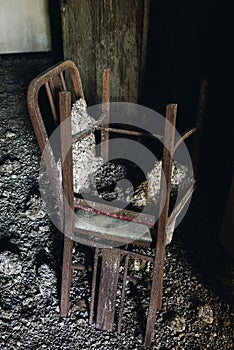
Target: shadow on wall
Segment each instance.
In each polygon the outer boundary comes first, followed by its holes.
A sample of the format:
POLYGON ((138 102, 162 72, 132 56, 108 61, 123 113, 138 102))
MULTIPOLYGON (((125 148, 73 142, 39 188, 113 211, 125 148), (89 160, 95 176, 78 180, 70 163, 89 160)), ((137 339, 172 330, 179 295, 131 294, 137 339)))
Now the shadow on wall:
POLYGON ((200 80, 204 77, 209 77, 209 84, 207 110, 204 123, 203 138, 200 160, 199 183, 201 187, 200 196, 201 205, 205 214, 205 219, 216 230, 218 239, 220 227, 223 219, 224 209, 234 164, 233 157, 233 118, 230 117, 231 85, 232 78, 230 74, 231 70, 230 53, 227 52, 228 44, 231 40, 231 28, 228 28, 230 22, 229 18, 230 9, 218 6, 216 1, 191 0, 190 2, 178 0, 169 0, 165 1, 151 1, 151 7, 148 40, 148 51, 145 80, 144 84, 145 88, 142 97, 142 103, 164 114, 164 106, 170 101, 178 103, 178 128, 179 132, 186 130, 192 125, 196 114, 200 80))
POLYGON ((50 23, 51 27, 52 45, 52 51, 56 62, 63 60, 63 53, 62 36, 61 21, 60 2, 56 0, 49 0, 48 3, 49 7, 50 23))

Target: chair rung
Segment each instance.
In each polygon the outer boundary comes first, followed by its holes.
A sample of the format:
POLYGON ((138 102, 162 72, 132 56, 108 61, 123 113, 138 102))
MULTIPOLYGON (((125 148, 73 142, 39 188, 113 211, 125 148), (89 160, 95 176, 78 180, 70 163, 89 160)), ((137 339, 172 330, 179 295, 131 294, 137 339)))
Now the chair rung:
POLYGON ((88 268, 86 266, 79 264, 77 265, 72 265, 72 269, 82 271, 86 271, 84 270, 91 271, 92 269, 90 265, 88 268))

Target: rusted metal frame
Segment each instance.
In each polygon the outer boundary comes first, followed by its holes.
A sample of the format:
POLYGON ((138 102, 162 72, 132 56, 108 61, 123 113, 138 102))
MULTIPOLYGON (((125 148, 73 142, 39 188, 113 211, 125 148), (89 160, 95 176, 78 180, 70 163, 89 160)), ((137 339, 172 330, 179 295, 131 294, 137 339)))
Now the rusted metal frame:
POLYGON ((77 240, 80 244, 87 245, 94 248, 98 247, 99 248, 105 248, 110 247, 110 242, 114 241, 119 243, 120 245, 124 245, 129 244, 129 240, 125 239, 119 239, 118 236, 106 235, 99 233, 83 229, 77 229, 75 226, 73 240, 77 240))
POLYGON ((52 96, 48 96, 52 111, 52 113, 54 108, 56 113, 56 114, 54 117, 56 122, 58 123, 59 111, 59 92, 63 92, 63 88, 61 80, 59 73, 58 75, 54 75, 53 77, 49 77, 48 82, 47 82, 49 86, 50 90, 52 96))
POLYGON ((161 135, 153 133, 146 133, 137 131, 118 128, 115 128, 103 126, 106 122, 107 115, 106 111, 103 111, 93 127, 89 128, 77 133, 72 136, 73 140, 74 143, 79 141, 81 140, 85 137, 96 131, 101 131, 103 134, 108 133, 112 133, 121 134, 138 137, 143 138, 151 138, 155 139, 156 138, 162 141, 163 139, 163 135, 161 135))
POLYGON ((61 185, 59 182, 58 171, 55 159, 53 153, 52 149, 49 143, 49 139, 41 113, 39 105, 39 92, 42 86, 43 86, 47 83, 48 85, 49 78, 51 78, 55 75, 57 75, 67 70, 69 71, 71 77, 76 98, 80 97, 84 97, 81 80, 80 77, 79 72, 74 62, 68 60, 58 64, 39 75, 32 80, 28 88, 27 95, 27 100, 29 113, 32 123, 34 130, 46 167, 48 175, 50 179, 52 188, 55 198, 57 204, 59 209, 60 224, 62 229, 63 223, 63 208, 60 195, 61 191, 61 185))
MULTIPOLYGON (((84 94, 81 80, 80 75, 78 69, 73 61, 69 60, 68 60, 66 61, 65 62, 65 66, 69 72, 72 80, 74 91, 76 98, 83 98, 84 100, 84 94)), ((61 70, 64 71, 65 69, 61 70)))
POLYGON ((133 259, 137 259, 146 261, 150 262, 154 262, 154 257, 149 256, 144 254, 138 253, 131 251, 123 249, 117 248, 114 249, 123 257, 128 256, 128 258, 133 259))
POLYGON ((143 247, 148 248, 151 246, 151 242, 149 242, 141 240, 134 240, 129 243, 135 246, 143 247))
POLYGON ((186 192, 184 196, 182 198, 178 204, 173 210, 168 219, 167 226, 170 226, 174 219, 177 217, 184 207, 189 199, 191 197, 194 190, 194 186, 192 185, 186 192))
POLYGON ((69 309, 70 297, 70 287, 72 279, 72 256, 73 242, 69 237, 64 235, 63 252, 63 256, 62 275, 61 290, 60 309, 60 313, 61 317, 66 317, 68 313, 69 309))
MULTIPOLYGON (((105 316, 102 316, 102 307, 104 303, 105 294, 104 297, 102 292, 99 297, 101 299, 99 309, 99 321, 97 321, 97 327, 108 331, 112 331, 114 316, 115 304, 114 304, 116 296, 116 290, 119 277, 119 272, 120 262, 123 256, 125 259, 125 263, 124 274, 122 284, 121 298, 120 303, 118 323, 118 333, 120 333, 121 329, 123 315, 124 301, 126 289, 126 284, 128 277, 128 263, 130 258, 135 259, 139 259, 152 262, 153 264, 154 258, 142 254, 136 253, 116 248, 114 250, 108 249, 104 249, 104 255, 107 254, 106 258, 104 258, 103 265, 108 264, 108 268, 110 264, 116 263, 116 259, 113 258, 117 256, 117 266, 114 267, 116 273, 112 275, 112 286, 115 285, 114 290, 110 293, 109 297, 112 303, 111 316, 109 316, 109 321, 106 320, 105 316), (105 326, 103 326, 103 321, 105 317, 105 326)), ((100 249, 96 248, 95 252, 94 261, 94 267, 92 283, 91 304, 90 309, 89 324, 92 324, 94 315, 94 304, 96 287, 98 256, 100 249)), ((110 282, 110 275, 106 282, 106 284, 108 280, 110 284, 110 282)), ((102 290, 103 286, 99 288, 102 290)))
MULTIPOLYGON (((112 128, 108 127, 108 128, 98 125, 101 123, 103 123, 103 118, 101 119, 100 117, 100 121, 97 121, 97 125, 95 125, 92 127, 88 129, 86 129, 80 132, 75 134, 72 138, 74 143, 80 141, 84 138, 86 137, 97 130, 97 131, 101 131, 105 132, 121 134, 138 137, 143 138, 151 138, 155 139, 156 138, 160 140, 163 140, 163 136, 161 135, 154 134, 150 134, 123 129, 112 128)), ((106 114, 102 113, 102 117, 103 115, 105 117, 106 114)))
POLYGON ((45 87, 47 94, 51 109, 51 110, 53 117, 54 120, 57 125, 58 121, 58 120, 56 108, 54 102, 53 95, 51 91, 51 88, 48 81, 47 83, 46 81, 45 86, 45 87))
POLYGON ((174 153, 173 153, 175 142, 175 132, 177 112, 177 104, 169 104, 166 108, 166 119, 165 132, 163 153, 162 168, 162 174, 165 173, 165 184, 161 175, 162 182, 160 186, 162 190, 162 197, 161 195, 160 197, 159 212, 161 212, 158 222, 157 240, 156 251, 156 260, 161 267, 159 269, 160 273, 159 277, 160 277, 158 300, 158 309, 161 309, 162 300, 163 278, 163 273, 164 259, 166 243, 166 232, 168 221, 169 207, 170 201, 171 183, 172 173, 173 159, 174 153), (163 205, 163 196, 165 195, 165 205, 163 205), (160 257, 159 252, 163 255, 160 257), (166 194, 163 194, 165 192, 166 190, 166 194))
POLYGON ((195 176, 196 176, 198 164, 202 138, 202 127, 206 110, 207 99, 208 95, 209 80, 210 79, 206 78, 202 80, 200 88, 198 107, 196 119, 196 126, 198 130, 198 131, 195 136, 193 142, 192 154, 191 159, 192 157, 193 168, 195 176))
POLYGON ((59 209, 59 215, 61 230, 63 226, 63 207, 61 199, 61 185, 59 181, 59 178, 57 166, 54 156, 53 151, 49 142, 49 139, 44 123, 40 110, 39 103, 39 91, 42 85, 43 85, 40 79, 34 79, 30 84, 28 88, 27 95, 27 99, 28 109, 31 120, 33 127, 38 143, 46 168, 51 184, 56 203, 59 209))
POLYGON ((73 143, 75 143, 82 140, 84 138, 88 136, 92 133, 96 131, 96 130, 100 130, 98 126, 102 124, 103 124, 104 121, 106 116, 106 112, 102 112, 100 116, 93 126, 89 128, 77 133, 72 136, 73 143))
POLYGON ((97 277, 98 261, 98 257, 99 249, 97 248, 96 247, 94 257, 93 274, 92 279, 91 296, 90 307, 89 322, 90 326, 92 324, 94 316, 94 309, 95 299, 96 287, 97 277))
POLYGON ((104 160, 104 162, 107 162, 109 158, 109 132, 107 128, 109 127, 110 119, 110 69, 105 69, 103 70, 102 81, 102 111, 105 112, 105 118, 103 122, 104 129, 101 132, 101 155, 104 160))
POLYGON ((95 132, 96 128, 95 126, 89 129, 86 129, 72 136, 73 142, 74 143, 81 141, 82 139, 88 136, 92 133, 95 132))
POLYGON ((64 236, 63 264, 62 271, 61 300, 60 313, 62 317, 66 317, 69 309, 70 291, 70 287, 72 279, 72 256, 73 242, 71 238, 74 231, 74 205, 73 182, 72 148, 71 123, 69 122, 71 107, 71 96, 70 92, 60 92, 59 95, 60 127, 61 139, 61 153, 62 173, 63 193, 64 215, 64 226, 63 230, 64 236))
POLYGON ((154 259, 153 257, 149 257, 145 255, 136 253, 135 254, 131 252, 127 251, 122 251, 121 253, 124 257, 125 255, 125 263, 123 279, 122 284, 121 298, 120 302, 119 313, 118 321, 117 332, 119 333, 121 332, 122 320, 123 318, 124 302, 126 291, 126 284, 127 280, 134 282, 136 282, 136 280, 132 278, 128 277, 128 268, 129 258, 138 259, 145 260, 143 261, 148 261, 153 263, 154 259))
POLYGON ((123 129, 119 128, 105 127, 101 126, 97 126, 96 129, 99 130, 108 131, 113 133, 122 134, 126 135, 139 137, 142 138, 151 138, 155 139, 156 138, 160 140, 164 139, 163 138, 163 136, 158 134, 145 133, 143 132, 131 130, 123 129))
POLYGON ((107 331, 112 331, 113 327, 116 305, 116 298, 118 286, 119 275, 119 271, 121 259, 121 255, 118 250, 114 249, 104 249, 102 256, 101 277, 99 291, 97 310, 96 325, 97 328, 107 331))
POLYGON ((124 276, 123 275, 122 287, 121 296, 119 312, 118 325, 117 332, 119 333, 121 332, 122 320, 123 318, 124 302, 126 291, 126 285, 128 274, 128 268, 129 256, 127 255, 125 259, 124 276))
POLYGON ((151 262, 155 261, 154 260, 154 258, 143 254, 129 251, 120 249, 119 250, 122 255, 123 256, 127 256, 131 259, 137 259, 146 261, 151 262))
POLYGON ((166 231, 168 219, 170 192, 172 169, 172 155, 174 144, 174 140, 175 136, 171 126, 166 123, 169 122, 174 128, 176 123, 177 105, 175 104, 169 104, 166 108, 166 119, 164 143, 162 166, 162 175, 164 172, 165 182, 163 180, 163 176, 161 176, 160 208, 161 214, 158 221, 158 229, 157 234, 155 258, 153 270, 153 274, 149 308, 146 327, 144 346, 150 346, 153 336, 157 310, 161 307, 163 274, 164 260, 166 241, 166 231))
POLYGON ((51 78, 55 75, 57 75, 66 70, 68 70, 71 76, 75 93, 77 98, 80 97, 84 97, 82 86, 78 70, 73 61, 67 60, 53 67, 34 78, 31 82, 28 88, 27 97, 28 106, 30 117, 31 117, 34 130, 37 130, 37 134, 36 134, 40 149, 42 154, 46 145, 48 140, 48 137, 43 120, 40 110, 38 98, 40 88, 47 83, 48 84, 50 78, 51 78))
POLYGON ((78 97, 84 98, 84 96, 82 84, 79 72, 77 67, 74 62, 70 60, 67 60, 62 62, 53 68, 47 73, 49 73, 49 77, 53 77, 55 75, 68 71, 72 81, 74 91, 76 98, 80 98, 78 97))
POLYGON ((27 98, 28 110, 37 139, 41 152, 42 154, 44 150, 49 138, 47 133, 40 110, 39 103, 38 98, 39 100, 39 91, 42 85, 44 85, 45 84, 40 84, 37 79, 34 79, 30 84, 28 88, 27 94, 27 98))
POLYGON ((67 91, 66 82, 65 81, 63 72, 60 72, 59 75, 60 77, 63 90, 63 91, 67 91))
POLYGON ((77 198, 74 198, 74 205, 75 209, 85 210, 86 211, 93 213, 97 213, 122 220, 135 222, 136 223, 142 224, 146 225, 150 227, 153 227, 155 223, 155 216, 149 214, 141 213, 120 208, 103 204, 96 202, 85 200, 77 198))
POLYGON ((75 270, 82 271, 86 271, 87 270, 85 266, 80 264, 81 265, 72 265, 72 269, 75 270))
POLYGON ((193 128, 184 133, 181 137, 176 143, 174 147, 173 153, 175 153, 177 149, 188 137, 197 132, 198 128, 196 127, 193 128))
POLYGON ((60 77, 60 73, 56 74, 58 75, 53 75, 53 77, 50 77, 48 80, 49 85, 51 89, 52 94, 54 99, 57 99, 58 102, 59 98, 58 93, 63 91, 63 87, 62 82, 60 77))
MULTIPOLYGON (((61 231, 64 225, 63 219, 65 218, 64 211, 63 202, 61 199, 61 185, 59 181, 57 165, 53 153, 52 149, 49 143, 48 136, 41 113, 39 105, 39 91, 42 86, 46 84, 47 86, 47 94, 48 92, 52 102, 53 94, 49 90, 49 80, 53 78, 55 75, 62 74, 63 71, 68 70, 72 80, 76 98, 80 97, 84 97, 82 86, 78 70, 74 63, 71 61, 66 61, 59 64, 38 76, 34 79, 31 82, 28 89, 27 96, 28 107, 29 113, 37 140, 45 163, 57 204, 59 208, 61 231)), ((66 317, 69 305, 69 295, 70 293, 69 288, 71 281, 71 261, 72 247, 73 243, 69 237, 65 236, 64 239, 64 251, 63 274, 63 278, 61 298, 61 315, 66 317)), ((73 200, 73 189, 72 192, 71 200, 73 200)), ((64 89, 64 85, 62 81, 62 85, 64 89)), ((70 109, 69 111, 69 117, 70 115, 70 109)))
POLYGON ((33 88, 39 91, 40 88, 47 82, 49 82, 49 79, 55 77, 53 76, 58 75, 63 72, 68 71, 72 81, 73 85, 73 87, 76 98, 84 98, 84 94, 82 86, 82 84, 80 76, 78 69, 73 61, 69 60, 68 60, 61 62, 50 68, 39 75, 31 81, 30 86, 29 85, 30 90, 33 88))

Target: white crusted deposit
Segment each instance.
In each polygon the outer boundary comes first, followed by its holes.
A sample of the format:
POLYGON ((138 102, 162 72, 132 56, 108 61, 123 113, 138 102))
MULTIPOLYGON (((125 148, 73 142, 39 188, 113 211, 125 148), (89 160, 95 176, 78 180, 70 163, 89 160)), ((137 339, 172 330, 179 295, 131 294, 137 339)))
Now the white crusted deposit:
MULTIPOLYGON (((90 174, 96 171, 103 163, 103 159, 100 157, 96 157, 95 146, 95 137, 93 133, 85 137, 81 140, 77 142, 73 145, 73 162, 74 184, 74 191, 78 193, 82 190, 87 190, 89 186, 88 178, 90 174)), ((73 135, 82 131, 86 130, 94 125, 95 121, 86 111, 86 103, 84 99, 78 99, 74 104, 72 108, 71 115, 71 119, 72 133, 73 135)))
MULTIPOLYGON (((147 173, 147 180, 142 183, 135 192, 133 196, 133 201, 136 206, 141 207, 145 206, 149 200, 150 201, 157 202, 159 199, 161 177, 162 161, 156 161, 152 170, 147 173)), ((182 188, 187 186, 193 182, 193 179, 187 167, 175 161, 173 163, 171 183, 171 191, 174 192, 178 191, 179 188, 182 188)))
MULTIPOLYGON (((156 161, 152 170, 146 174, 146 179, 132 194, 132 188, 121 188, 118 184, 125 178, 126 170, 124 164, 116 164, 112 161, 104 165, 104 160, 100 157, 96 157, 95 144, 95 137, 93 131, 87 136, 73 145, 73 162, 74 184, 74 191, 77 193, 91 192, 92 194, 97 195, 97 190, 104 188, 107 191, 98 191, 100 196, 105 199, 112 199, 117 198, 122 201, 131 202, 138 207, 144 207, 149 201, 157 202, 159 198, 161 173, 162 161, 156 161)), ((87 112, 85 99, 79 99, 74 104, 72 108, 71 117, 72 133, 73 135, 93 127, 96 122, 87 112)), ((191 184, 193 180, 189 172, 187 167, 176 162, 173 163, 172 182, 171 181, 172 191, 178 191, 178 188, 191 184)))

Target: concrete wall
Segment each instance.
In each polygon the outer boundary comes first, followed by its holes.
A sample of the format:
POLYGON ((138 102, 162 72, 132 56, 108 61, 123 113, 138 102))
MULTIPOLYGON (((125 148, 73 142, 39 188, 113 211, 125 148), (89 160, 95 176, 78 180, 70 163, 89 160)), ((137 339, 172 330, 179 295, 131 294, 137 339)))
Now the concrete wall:
POLYGON ((51 48, 51 39, 49 15, 48 4, 48 0, 0 0, 0 53, 36 52, 39 51, 49 51, 51 48))

